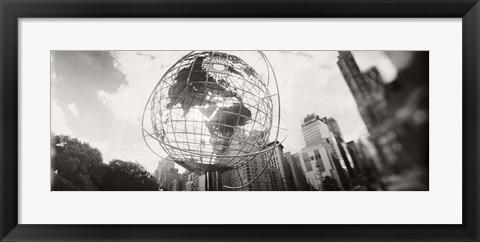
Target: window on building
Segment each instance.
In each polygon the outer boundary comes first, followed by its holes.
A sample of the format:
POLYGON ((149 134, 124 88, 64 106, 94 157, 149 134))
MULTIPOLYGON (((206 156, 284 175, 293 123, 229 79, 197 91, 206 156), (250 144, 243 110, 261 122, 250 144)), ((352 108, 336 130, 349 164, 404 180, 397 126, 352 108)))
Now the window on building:
POLYGON ((313 171, 313 170, 310 159, 307 153, 302 153, 303 159, 306 169, 307 173, 309 171, 313 171))
POLYGON ((321 159, 322 158, 316 160, 316 166, 321 172, 325 172, 326 171, 323 163, 321 159))

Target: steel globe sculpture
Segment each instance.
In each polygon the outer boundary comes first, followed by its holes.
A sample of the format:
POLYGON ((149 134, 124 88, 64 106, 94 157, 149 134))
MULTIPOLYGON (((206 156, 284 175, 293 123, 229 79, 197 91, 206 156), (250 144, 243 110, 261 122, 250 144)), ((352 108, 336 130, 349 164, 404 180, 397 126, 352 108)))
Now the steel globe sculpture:
POLYGON ((178 164, 195 173, 221 172, 239 168, 258 155, 270 156, 274 148, 266 145, 272 137, 276 140, 278 134, 279 120, 279 103, 278 88, 273 70, 270 63, 263 52, 254 52, 258 57, 259 61, 266 71, 260 74, 250 65, 235 55, 230 53, 214 51, 195 51, 188 54, 175 63, 163 76, 153 90, 146 104, 142 120, 142 130, 146 143, 152 151, 159 155, 159 147, 178 164), (270 93, 269 85, 276 87, 275 94, 270 93))

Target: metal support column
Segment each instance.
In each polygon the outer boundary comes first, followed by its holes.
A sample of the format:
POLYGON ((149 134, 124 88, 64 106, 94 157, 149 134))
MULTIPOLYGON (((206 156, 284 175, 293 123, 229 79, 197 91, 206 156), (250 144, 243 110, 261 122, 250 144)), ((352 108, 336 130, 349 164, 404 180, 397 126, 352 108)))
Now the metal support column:
POLYGON ((212 171, 210 172, 206 172, 205 175, 205 179, 206 179, 205 184, 206 186, 205 187, 206 191, 221 191, 223 186, 222 184, 221 173, 216 171, 212 171))

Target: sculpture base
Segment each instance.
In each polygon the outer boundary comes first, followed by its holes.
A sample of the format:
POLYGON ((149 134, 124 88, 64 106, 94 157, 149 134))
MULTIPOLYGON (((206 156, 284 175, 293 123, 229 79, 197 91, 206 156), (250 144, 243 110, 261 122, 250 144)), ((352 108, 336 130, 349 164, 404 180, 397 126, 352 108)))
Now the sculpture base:
POLYGON ((205 173, 205 190, 208 191, 222 191, 223 186, 222 181, 221 173, 217 171, 211 171, 205 173))

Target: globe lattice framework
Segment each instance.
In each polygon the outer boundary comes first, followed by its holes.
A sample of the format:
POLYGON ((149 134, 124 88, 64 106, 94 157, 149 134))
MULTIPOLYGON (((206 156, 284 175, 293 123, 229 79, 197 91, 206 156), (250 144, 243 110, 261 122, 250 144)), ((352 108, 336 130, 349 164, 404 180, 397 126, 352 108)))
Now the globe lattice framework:
MULTIPOLYGON (((272 131, 276 140, 279 130, 271 127, 279 127, 279 109, 274 111, 274 103, 271 96, 277 96, 279 102, 278 88, 271 64, 262 52, 255 52, 266 68, 266 72, 261 75, 253 68, 236 55, 214 51, 190 52, 178 61, 168 70, 157 84, 146 104, 142 121, 142 131, 145 138, 153 139, 176 163, 193 172, 202 173, 213 171, 221 172, 233 169, 237 169, 258 155, 270 156, 275 146, 266 146, 272 131), (271 80, 275 81, 277 94, 271 94, 268 87, 271 80), (273 113, 277 113, 278 117, 275 121, 273 113)), ((156 146, 147 143, 150 149, 157 154, 156 146)))

